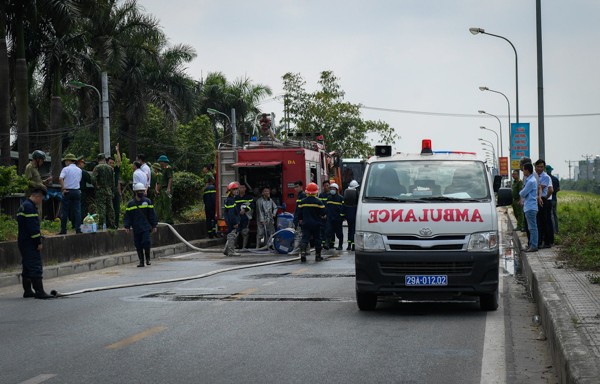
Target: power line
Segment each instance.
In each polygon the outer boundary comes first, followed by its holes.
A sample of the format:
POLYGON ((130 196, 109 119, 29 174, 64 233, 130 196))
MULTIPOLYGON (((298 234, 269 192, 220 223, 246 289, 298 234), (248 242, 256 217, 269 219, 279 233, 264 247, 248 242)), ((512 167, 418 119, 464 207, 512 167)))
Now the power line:
MULTIPOLYGON (((433 116, 456 117, 482 117, 478 114, 470 114, 448 113, 437 112, 419 111, 398 109, 388 108, 374 107, 364 106, 360 106, 361 109, 375 110, 380 111, 396 113, 416 114, 421 115, 433 116)), ((600 113, 582 113, 578 114, 568 114, 546 115, 543 117, 548 118, 564 118, 581 117, 585 117, 600 116, 600 113)), ((521 117, 532 118, 537 119, 537 115, 521 115, 521 117)), ((506 118, 506 115, 497 115, 500 117, 506 118)))

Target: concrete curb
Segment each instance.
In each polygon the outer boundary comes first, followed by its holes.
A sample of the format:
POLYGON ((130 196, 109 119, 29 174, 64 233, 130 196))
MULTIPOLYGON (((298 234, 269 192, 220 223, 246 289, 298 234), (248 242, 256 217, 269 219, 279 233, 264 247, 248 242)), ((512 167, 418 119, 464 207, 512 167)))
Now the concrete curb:
MULTIPOLYGON (((126 252, 85 259, 54 265, 44 266, 44 279, 48 279, 80 273, 98 270, 124 264, 137 263, 139 260, 136 252, 126 252)), ((151 258, 154 259, 181 253, 190 252, 195 252, 184 243, 179 243, 160 247, 152 248, 151 253, 151 258)), ((15 285, 21 284, 21 271, 18 270, 10 272, 0 273, 0 288, 15 285)), ((191 244, 200 248, 216 246, 220 244, 224 244, 224 239, 218 238, 216 239, 202 239, 190 241, 191 244)))
MULTIPOLYGON (((514 230, 515 218, 507 211, 509 218, 509 229, 513 231, 513 241, 515 245, 515 251, 519 252, 523 265, 523 272, 526 277, 531 291, 536 302, 541 319, 543 328, 550 345, 551 352, 561 383, 597 384, 600 380, 600 371, 598 367, 599 362, 595 360, 593 351, 588 347, 588 343, 578 331, 570 310, 565 302, 562 287, 557 284, 554 278, 541 263, 538 255, 531 254, 523 255, 521 241, 527 242, 526 235, 522 239, 518 232, 514 230)), ((541 249, 538 253, 542 254, 553 251, 541 249)))

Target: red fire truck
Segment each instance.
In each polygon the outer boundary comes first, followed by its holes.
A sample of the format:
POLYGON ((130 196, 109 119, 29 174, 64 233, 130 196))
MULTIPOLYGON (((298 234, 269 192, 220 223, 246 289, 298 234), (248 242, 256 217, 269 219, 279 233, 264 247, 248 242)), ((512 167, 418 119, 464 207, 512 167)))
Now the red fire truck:
MULTIPOLYGON (((260 197, 260 192, 265 186, 278 192, 278 196, 272 196, 284 211, 293 213, 296 206, 296 194, 294 188, 295 181, 302 180, 305 187, 309 182, 314 182, 321 186, 323 181, 332 178, 340 182, 339 159, 335 153, 328 153, 321 140, 299 139, 282 141, 274 140, 250 141, 240 148, 223 145, 217 150, 216 169, 217 203, 217 212, 219 217, 223 217, 223 203, 226 197, 227 186, 230 182, 235 181, 248 186, 248 191, 252 193, 255 198, 260 197)), ((221 227, 224 220, 219 220, 221 227)))

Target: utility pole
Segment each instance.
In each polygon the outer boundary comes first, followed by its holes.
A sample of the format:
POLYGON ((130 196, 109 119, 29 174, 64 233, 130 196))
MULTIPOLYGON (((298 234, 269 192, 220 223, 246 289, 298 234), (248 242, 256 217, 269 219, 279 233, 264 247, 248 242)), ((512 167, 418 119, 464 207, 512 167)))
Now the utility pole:
POLYGON ((591 180, 590 177, 590 159, 594 156, 592 155, 582 155, 583 158, 585 158, 586 164, 586 178, 587 180, 591 180))
POLYGON ((572 180, 571 173, 571 169, 572 167, 571 163, 575 163, 578 161, 566 160, 564 161, 568 164, 569 172, 569 179, 572 180))

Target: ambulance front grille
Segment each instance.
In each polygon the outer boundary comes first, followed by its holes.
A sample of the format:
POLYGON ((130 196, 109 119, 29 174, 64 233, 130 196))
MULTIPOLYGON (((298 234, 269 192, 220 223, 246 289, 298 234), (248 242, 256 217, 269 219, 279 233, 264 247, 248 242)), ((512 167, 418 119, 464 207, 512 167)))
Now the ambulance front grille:
POLYGON ((454 250, 463 250, 463 244, 456 243, 454 244, 443 244, 433 245, 426 248, 416 244, 389 244, 390 250, 398 251, 402 250, 403 251, 428 251, 435 250, 439 251, 454 250))
POLYGON ((471 274, 473 267, 473 262, 380 262, 379 265, 380 270, 383 275, 466 275, 471 274))

